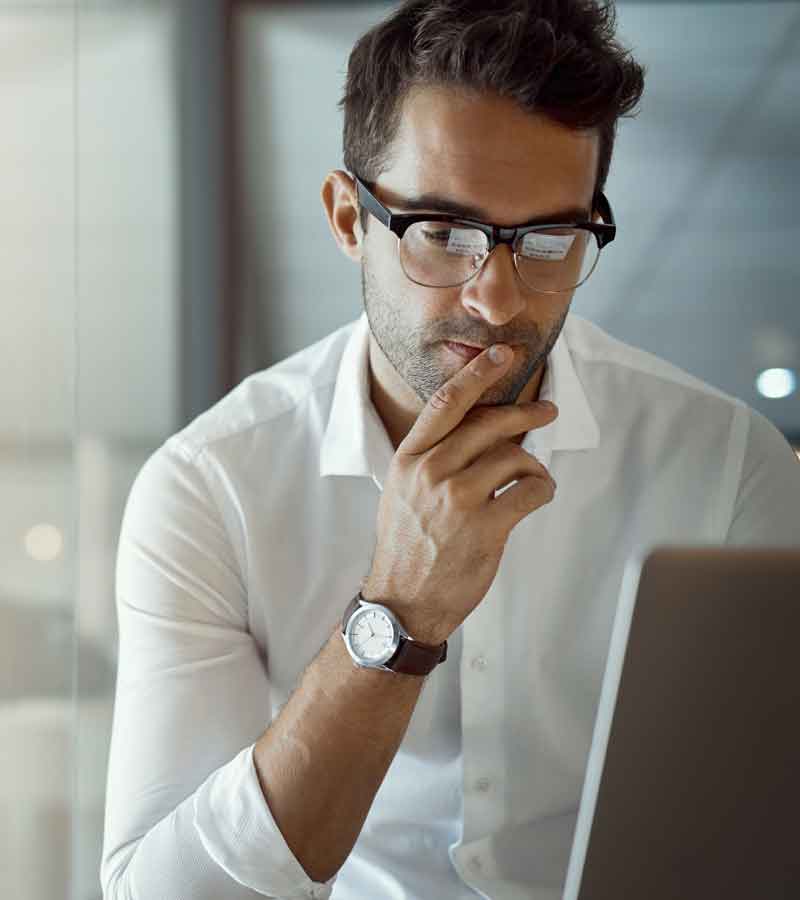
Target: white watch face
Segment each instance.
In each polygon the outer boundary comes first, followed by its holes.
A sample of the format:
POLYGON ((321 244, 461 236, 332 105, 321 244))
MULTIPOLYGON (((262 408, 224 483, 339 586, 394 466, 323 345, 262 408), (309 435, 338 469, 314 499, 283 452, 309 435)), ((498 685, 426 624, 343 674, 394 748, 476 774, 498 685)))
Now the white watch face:
POLYGON ((371 661, 383 662, 390 657, 394 647, 394 631, 392 622, 381 610, 373 608, 364 608, 353 619, 350 634, 350 642, 353 649, 361 658, 371 661))

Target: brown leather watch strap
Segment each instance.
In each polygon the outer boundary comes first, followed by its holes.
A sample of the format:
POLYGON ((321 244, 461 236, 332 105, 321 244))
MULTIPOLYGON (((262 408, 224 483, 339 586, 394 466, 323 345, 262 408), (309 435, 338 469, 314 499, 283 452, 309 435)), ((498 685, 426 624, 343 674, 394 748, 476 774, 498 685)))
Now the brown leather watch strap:
MULTIPOLYGON (((447 641, 435 646, 421 643, 409 638, 405 638, 401 636, 398 648, 394 655, 382 665, 399 673, 423 676, 428 674, 440 663, 445 661, 447 657, 447 641)), ((347 624, 352 614, 363 603, 378 601, 366 601, 359 591, 350 603, 345 611, 342 621, 342 633, 345 633, 347 624)))
POLYGON ((342 634, 345 634, 347 624, 353 612, 361 605, 362 598, 359 590, 359 593, 350 601, 343 615, 342 622, 342 634))
POLYGON ((401 637, 400 644, 394 656, 384 663, 386 667, 400 673, 416 675, 427 675, 440 663, 446 661, 447 642, 434 646, 423 644, 410 639, 401 637))

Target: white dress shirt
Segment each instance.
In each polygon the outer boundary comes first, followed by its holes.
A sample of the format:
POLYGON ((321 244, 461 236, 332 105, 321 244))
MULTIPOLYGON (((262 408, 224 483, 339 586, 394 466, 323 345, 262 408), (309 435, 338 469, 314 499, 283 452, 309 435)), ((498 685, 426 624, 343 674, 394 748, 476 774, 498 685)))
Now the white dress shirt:
POLYGON ((380 492, 394 450, 368 392, 368 319, 362 316, 269 369, 253 374, 153 453, 136 476, 125 509, 117 557, 116 588, 120 651, 109 765, 101 883, 105 900, 241 900, 259 897, 353 900, 544 900, 561 896, 623 568, 632 553, 659 543, 800 544, 800 465, 782 433, 751 408, 648 353, 621 343, 587 320, 571 313, 548 361, 539 396, 559 405, 556 421, 527 435, 521 445, 547 465, 559 485, 554 500, 522 520, 511 532, 495 579, 485 598, 449 639, 447 660, 429 675, 408 727, 351 854, 335 877, 323 884, 312 882, 288 847, 263 797, 253 763, 253 747, 343 616, 371 565, 380 492))

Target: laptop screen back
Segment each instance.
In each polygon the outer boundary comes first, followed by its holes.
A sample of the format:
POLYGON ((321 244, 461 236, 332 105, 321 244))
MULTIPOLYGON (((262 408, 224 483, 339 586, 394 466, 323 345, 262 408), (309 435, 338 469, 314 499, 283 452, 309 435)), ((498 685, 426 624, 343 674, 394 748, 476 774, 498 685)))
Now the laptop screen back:
POLYGON ((800 898, 800 548, 663 547, 652 551, 643 564, 634 560, 627 568, 615 621, 564 894, 566 900, 757 898, 800 898))

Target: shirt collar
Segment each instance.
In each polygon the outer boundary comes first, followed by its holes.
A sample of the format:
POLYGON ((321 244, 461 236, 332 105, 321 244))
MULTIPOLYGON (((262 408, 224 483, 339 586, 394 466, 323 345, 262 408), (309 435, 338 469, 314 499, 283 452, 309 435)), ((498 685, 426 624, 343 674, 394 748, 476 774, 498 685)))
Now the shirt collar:
MULTIPOLYGON (((320 476, 341 475, 372 477, 380 488, 384 483, 394 451, 391 441, 370 397, 369 378, 369 325, 366 313, 362 312, 349 336, 340 362, 331 409, 320 452, 320 476)), ((547 360, 538 399, 552 401, 559 407, 559 415, 553 423, 527 433, 521 446, 547 466, 554 451, 589 449, 599 445, 599 428, 573 364, 567 341, 569 317, 547 360)))

